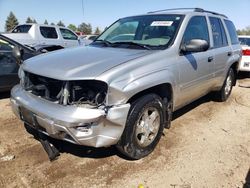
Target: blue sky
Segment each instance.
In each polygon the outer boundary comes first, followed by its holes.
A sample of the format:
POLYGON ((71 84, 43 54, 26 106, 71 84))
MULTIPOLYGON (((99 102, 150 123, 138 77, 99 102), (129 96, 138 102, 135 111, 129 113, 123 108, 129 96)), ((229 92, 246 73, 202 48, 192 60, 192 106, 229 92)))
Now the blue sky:
POLYGON ((250 13, 249 9, 250 5, 250 0, 173 0, 0 0, 0 31, 4 31, 5 21, 11 10, 16 16, 20 24, 25 22, 26 18, 29 16, 36 19, 38 23, 43 23, 46 18, 50 24, 52 22, 56 23, 61 19, 66 26, 71 23, 78 26, 81 22, 91 23, 94 28, 98 26, 102 29, 109 25, 119 18, 144 13, 151 11, 156 10, 180 7, 200 7, 208 10, 215 11, 225 14, 235 23, 237 29, 241 29, 250 26, 250 13), (84 14, 82 7, 82 1, 84 6, 84 14))

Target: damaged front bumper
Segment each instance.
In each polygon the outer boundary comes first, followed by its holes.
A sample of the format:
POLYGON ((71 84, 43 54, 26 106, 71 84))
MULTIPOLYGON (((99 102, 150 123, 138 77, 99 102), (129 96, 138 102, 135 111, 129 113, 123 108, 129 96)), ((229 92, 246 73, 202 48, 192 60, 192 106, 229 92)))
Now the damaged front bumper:
POLYGON ((116 144, 122 135, 125 125, 130 105, 128 104, 103 108, 104 109, 98 108, 92 109, 70 105, 65 106, 51 102, 27 92, 19 84, 11 90, 11 103, 13 111, 17 117, 18 117, 27 124, 41 132, 51 137, 67 141, 76 144, 95 147, 104 147, 116 144))

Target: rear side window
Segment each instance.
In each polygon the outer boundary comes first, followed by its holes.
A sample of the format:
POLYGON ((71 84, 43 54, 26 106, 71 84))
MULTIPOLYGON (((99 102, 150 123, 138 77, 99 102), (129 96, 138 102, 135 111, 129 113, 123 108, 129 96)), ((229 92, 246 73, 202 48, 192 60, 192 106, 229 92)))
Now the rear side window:
POLYGON ((66 40, 77 40, 78 38, 74 33, 67 29, 61 28, 60 27, 60 31, 62 35, 62 37, 66 40))
POLYGON ((16 27, 15 27, 13 31, 11 32, 14 33, 28 33, 31 27, 31 25, 20 25, 16 27))
POLYGON ((205 41, 209 42, 209 37, 207 24, 206 19, 204 16, 195 16, 190 19, 190 20, 185 31, 183 39, 183 42, 186 43, 191 40, 194 39, 198 39, 207 40, 205 41))
POLYGON ((41 34, 44 38, 53 39, 57 39, 58 37, 56 30, 54 27, 45 27, 41 26, 40 28, 40 32, 41 34))
POLYGON ((222 24, 221 20, 218 18, 213 17, 209 17, 210 23, 212 30, 213 37, 214 47, 215 48, 226 46, 228 45, 228 42, 226 36, 225 30, 223 25, 222 24))
POLYGON ((239 43, 236 30, 234 24, 229 20, 224 20, 228 31, 231 39, 232 44, 239 44, 239 43))

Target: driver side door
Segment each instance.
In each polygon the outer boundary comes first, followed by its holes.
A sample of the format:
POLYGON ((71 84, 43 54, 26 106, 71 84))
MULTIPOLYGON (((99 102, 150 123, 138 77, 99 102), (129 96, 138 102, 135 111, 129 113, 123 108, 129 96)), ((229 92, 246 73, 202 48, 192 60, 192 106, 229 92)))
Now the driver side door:
MULTIPOLYGON (((179 98, 177 106, 183 106, 204 95, 209 91, 211 86, 212 80, 213 57, 211 54, 210 48, 206 51, 187 53, 184 54, 180 52, 180 54, 177 59, 178 64, 179 68, 179 98)), ((200 39, 205 40, 210 43, 208 26, 206 16, 193 16, 189 21, 183 36, 181 45, 183 44, 187 44, 190 40, 195 39, 200 39)))

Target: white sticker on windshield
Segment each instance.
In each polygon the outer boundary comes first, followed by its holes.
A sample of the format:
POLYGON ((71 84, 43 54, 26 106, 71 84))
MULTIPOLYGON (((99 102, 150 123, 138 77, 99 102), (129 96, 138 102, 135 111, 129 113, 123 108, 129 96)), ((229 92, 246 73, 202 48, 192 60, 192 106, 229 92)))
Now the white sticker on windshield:
POLYGON ((151 26, 171 26, 173 23, 173 21, 153 21, 151 24, 151 26))

